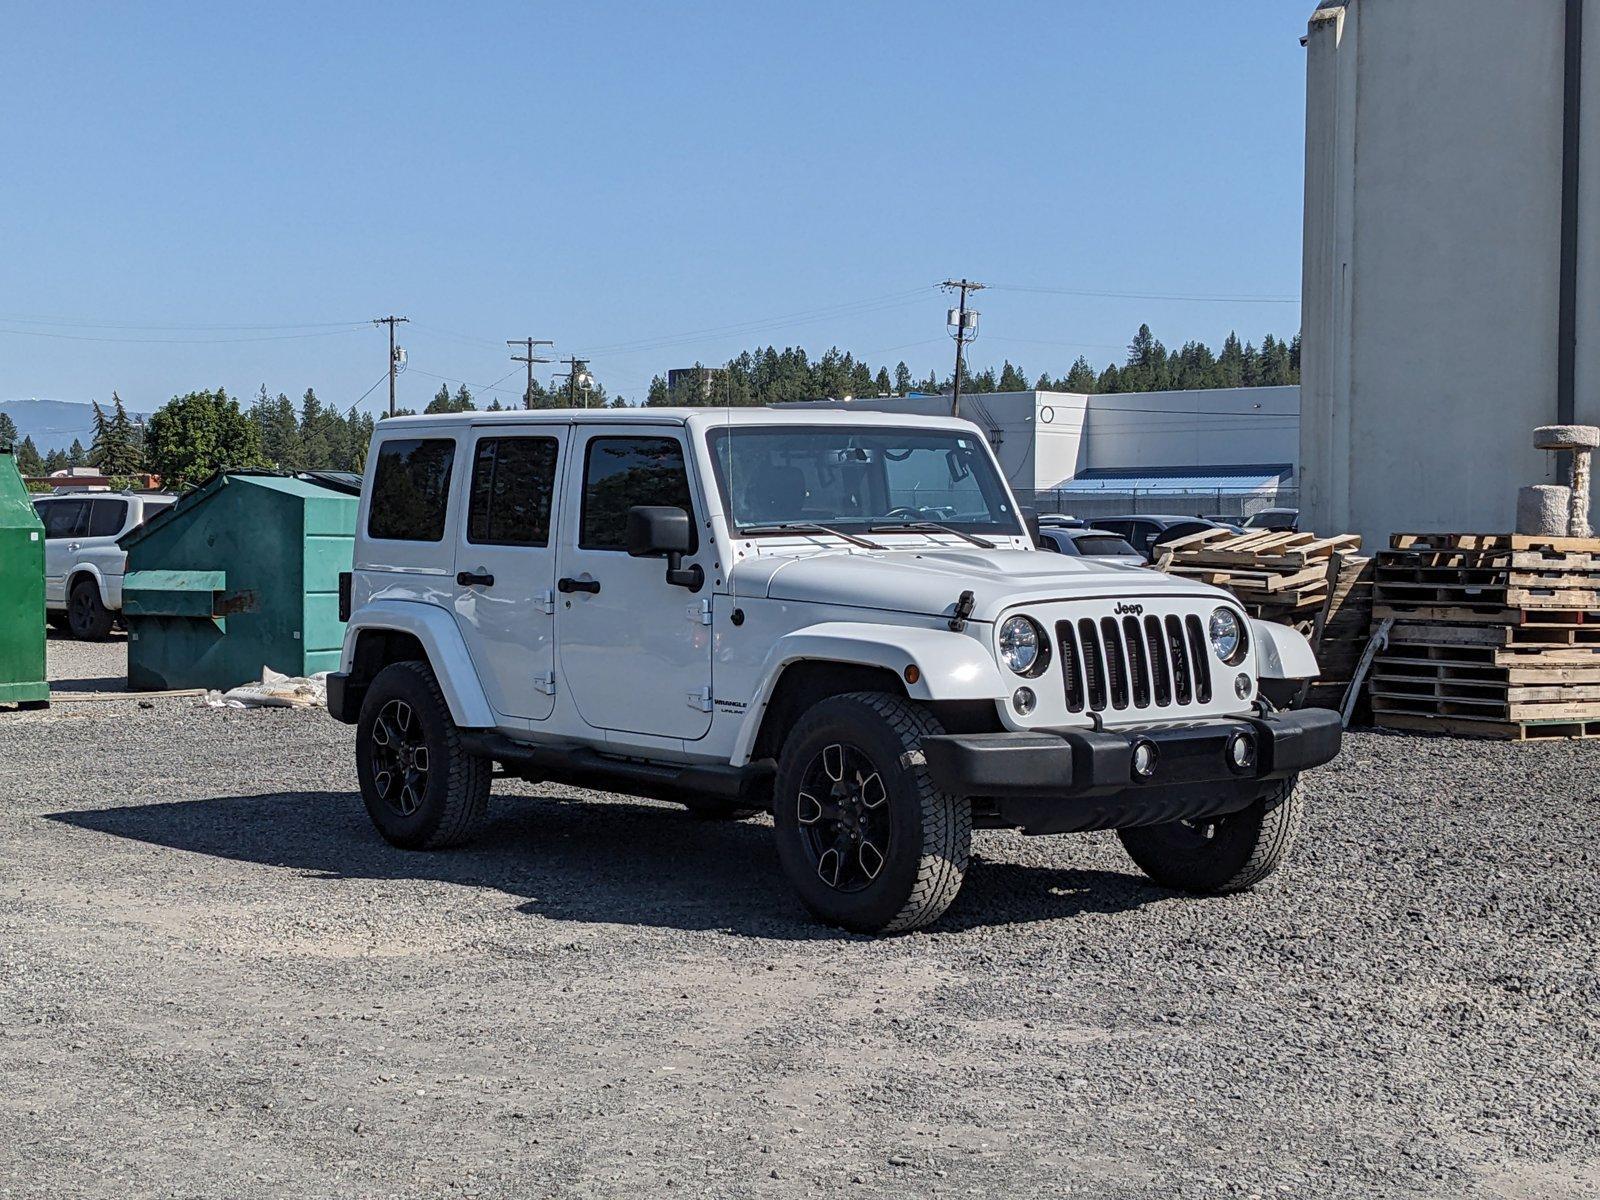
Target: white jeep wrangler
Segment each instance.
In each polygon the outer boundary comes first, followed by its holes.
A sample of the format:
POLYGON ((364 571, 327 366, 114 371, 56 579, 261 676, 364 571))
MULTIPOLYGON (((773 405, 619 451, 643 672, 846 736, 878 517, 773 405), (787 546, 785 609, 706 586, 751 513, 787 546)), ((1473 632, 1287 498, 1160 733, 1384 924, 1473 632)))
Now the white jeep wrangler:
POLYGON ((780 862, 805 905, 822 920, 865 932, 908 930, 936 920, 961 887, 973 825, 1042 834, 1115 828, 1135 862, 1162 885, 1209 894, 1249 888, 1282 862, 1298 824, 1297 773, 1333 759, 1341 741, 1336 713, 1276 710, 1264 694, 1317 673, 1310 647, 1294 630, 1250 620, 1226 592, 1149 570, 1040 553, 979 429, 963 421, 810 409, 544 411, 403 418, 381 422, 370 450, 351 575, 342 580, 348 631, 327 698, 333 716, 356 726, 356 761, 364 802, 381 835, 402 848, 438 848, 466 840, 483 824, 494 765, 515 776, 677 801, 707 816, 772 811, 780 862))

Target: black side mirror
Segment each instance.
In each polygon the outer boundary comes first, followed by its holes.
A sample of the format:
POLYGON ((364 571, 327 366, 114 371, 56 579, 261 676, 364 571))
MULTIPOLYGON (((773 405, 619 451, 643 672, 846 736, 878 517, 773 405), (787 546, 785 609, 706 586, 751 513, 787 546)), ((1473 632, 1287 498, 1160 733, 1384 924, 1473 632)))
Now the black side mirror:
POLYGON ((1018 509, 1035 548, 1040 548, 1042 540, 1039 514, 1035 508, 1024 506, 1018 509))
POLYGON ((690 514, 682 508, 671 506, 634 506, 629 509, 627 520, 626 544, 629 555, 635 557, 652 557, 665 556, 667 560, 666 581, 696 593, 703 586, 704 572, 698 564, 683 568, 682 557, 696 548, 695 532, 690 514))

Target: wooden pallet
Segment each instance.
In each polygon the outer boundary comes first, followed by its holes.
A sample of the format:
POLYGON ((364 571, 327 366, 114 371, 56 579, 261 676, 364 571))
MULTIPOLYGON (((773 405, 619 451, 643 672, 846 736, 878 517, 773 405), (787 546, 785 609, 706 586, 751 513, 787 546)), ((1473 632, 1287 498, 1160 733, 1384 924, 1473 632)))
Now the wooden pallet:
POLYGON ((1512 701, 1476 697, 1415 695, 1379 690, 1375 687, 1370 691, 1374 713, 1455 717, 1477 717, 1507 721, 1567 720, 1600 721, 1600 701, 1512 701))
POLYGON ((1396 550, 1475 550, 1540 551, 1548 553, 1579 553, 1600 554, 1600 538, 1580 538, 1537 535, 1440 533, 1408 534, 1391 534, 1390 547, 1396 550))
POLYGON ((1416 732, 1450 736, 1520 741, 1600 737, 1600 721, 1509 721, 1487 718, 1451 716, 1446 717, 1374 711, 1374 723, 1383 728, 1407 732, 1416 732))

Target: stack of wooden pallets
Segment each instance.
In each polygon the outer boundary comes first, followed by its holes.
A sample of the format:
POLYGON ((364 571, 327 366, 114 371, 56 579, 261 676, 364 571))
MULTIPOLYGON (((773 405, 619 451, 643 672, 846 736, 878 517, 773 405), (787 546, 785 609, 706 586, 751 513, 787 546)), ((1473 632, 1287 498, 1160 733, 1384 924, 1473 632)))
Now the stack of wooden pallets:
POLYGON ((1337 707, 1366 645, 1372 601, 1371 559, 1360 555, 1360 535, 1349 534, 1320 538, 1316 534, 1261 531, 1238 534, 1212 528, 1158 547, 1157 569, 1223 587, 1239 598, 1251 616, 1295 627, 1311 639, 1323 672, 1306 699, 1308 703, 1337 707))
POLYGON ((1391 549, 1377 555, 1373 621, 1394 618, 1386 648, 1373 660, 1370 689, 1375 722, 1391 728, 1512 739, 1600 735, 1600 540, 1516 535, 1396 534, 1391 549))

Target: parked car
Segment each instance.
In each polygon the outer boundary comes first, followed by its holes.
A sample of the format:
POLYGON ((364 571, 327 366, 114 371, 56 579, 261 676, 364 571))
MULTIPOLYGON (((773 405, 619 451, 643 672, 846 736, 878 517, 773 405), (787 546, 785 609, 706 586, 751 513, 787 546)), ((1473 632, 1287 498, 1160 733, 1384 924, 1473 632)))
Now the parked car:
POLYGON ((1115 828, 1134 862, 1164 885, 1212 895, 1252 887, 1282 862, 1299 820, 1298 774, 1338 753, 1341 721, 1331 710, 1273 711, 1262 690, 1317 674, 1309 643, 1294 629, 1249 619, 1230 594, 1192 580, 1038 553, 983 432, 965 420, 832 411, 642 409, 424 415, 381 421, 370 446, 350 576, 340 582, 349 617, 340 667, 327 681, 331 715, 355 726, 354 760, 365 807, 381 835, 400 848, 439 848, 467 840, 482 828, 495 774, 674 800, 710 817, 773 812, 778 863, 807 908, 822 920, 862 932, 901 931, 935 921, 962 886, 973 826, 1053 833, 1115 828))
POLYGON ((1222 514, 1200 514, 1200 519, 1211 522, 1234 533, 1244 533, 1244 526, 1241 522, 1230 515, 1222 514))
POLYGON ((1117 533, 1128 541, 1150 561, 1154 560, 1157 548, 1178 538, 1210 528, 1224 528, 1220 523, 1193 516, 1139 514, 1132 515, 1095 518, 1095 528, 1117 533))
POLYGON ((1040 529, 1040 548, 1072 557, 1079 557, 1118 565, 1145 564, 1145 557, 1118 534, 1091 528, 1052 528, 1047 526, 1040 529))
POLYGON ((1041 527, 1073 528, 1089 528, 1090 523, 1087 519, 1056 513, 1041 514, 1038 519, 1041 527))
POLYGON ((1298 532, 1299 510, 1294 508, 1267 508, 1252 514, 1245 523, 1247 528, 1254 530, 1293 532, 1298 532))
POLYGON ((118 538, 176 500, 171 494, 82 492, 42 496, 33 500, 45 530, 45 583, 47 620, 55 627, 84 640, 101 640, 108 636, 122 607, 122 584, 126 555, 117 544, 118 538))

